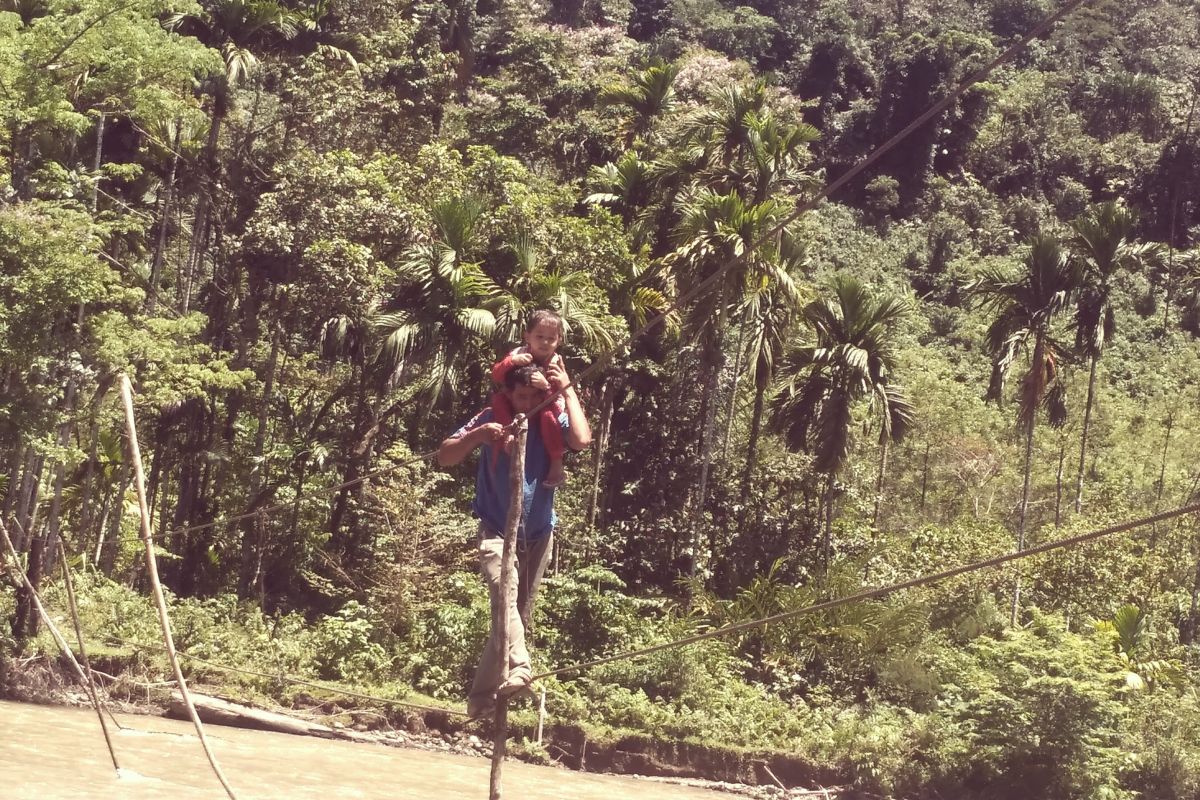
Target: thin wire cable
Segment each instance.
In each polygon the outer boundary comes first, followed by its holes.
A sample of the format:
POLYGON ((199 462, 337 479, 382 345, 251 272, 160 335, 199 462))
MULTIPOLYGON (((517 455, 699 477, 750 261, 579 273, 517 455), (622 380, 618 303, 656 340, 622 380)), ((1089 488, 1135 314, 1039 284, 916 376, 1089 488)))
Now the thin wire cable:
POLYGON ((1071 537, 1056 540, 1023 550, 1009 553, 901 582, 863 591, 789 611, 726 626, 661 644, 583 662, 535 675, 533 681, 623 660, 631 659, 799 617, 833 609, 860 601, 877 598, 899 591, 931 584, 969 573, 998 566, 1056 550, 1070 547, 1192 513, 1200 513, 1200 503, 1194 503, 1171 510, 1071 537))
MULTIPOLYGON (((276 674, 218 663, 180 651, 176 652, 180 657, 223 672, 247 675, 285 683, 313 688, 348 697, 376 702, 380 704, 398 706, 419 710, 466 717, 466 712, 371 695, 346 689, 335 685, 325 684, 283 674, 276 674)), ((165 652, 165 648, 158 645, 150 645, 125 639, 109 634, 103 634, 106 638, 143 651, 150 650, 165 652)))
POLYGON ((658 325, 693 299, 709 289, 731 269, 746 262, 752 253, 773 240, 788 226, 818 205, 881 158, 907 137, 942 112, 972 87, 984 79, 993 71, 1089 0, 1071 0, 1058 11, 1045 19, 990 62, 971 75, 951 92, 929 108, 893 136, 870 152, 866 157, 807 200, 800 203, 794 211, 752 243, 744 251, 677 298, 668 308, 626 336, 623 341, 602 354, 573 380, 551 391, 546 398, 527 414, 532 417, 550 405, 562 393, 596 372, 619 351, 658 325))

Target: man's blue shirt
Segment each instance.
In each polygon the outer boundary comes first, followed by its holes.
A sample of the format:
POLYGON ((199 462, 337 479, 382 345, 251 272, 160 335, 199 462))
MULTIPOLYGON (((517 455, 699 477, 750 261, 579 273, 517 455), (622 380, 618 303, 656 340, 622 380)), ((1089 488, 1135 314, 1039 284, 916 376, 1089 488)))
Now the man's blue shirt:
MULTIPOLYGON (((521 524, 518 530, 518 538, 528 540, 541 539, 551 532, 557 520, 553 507, 554 489, 541 485, 547 475, 550 460, 541 435, 540 426, 535 423, 528 426, 525 466, 524 495, 521 524)), ((476 516, 493 532, 502 532, 506 523, 510 499, 509 474, 510 456, 505 453, 501 443, 487 442, 480 447, 475 499, 472 508, 476 516)), ((478 414, 453 434, 452 438, 458 438, 483 425, 493 421, 493 409, 487 408, 478 414)), ((565 435, 569 427, 567 413, 561 413, 558 421, 565 435)))

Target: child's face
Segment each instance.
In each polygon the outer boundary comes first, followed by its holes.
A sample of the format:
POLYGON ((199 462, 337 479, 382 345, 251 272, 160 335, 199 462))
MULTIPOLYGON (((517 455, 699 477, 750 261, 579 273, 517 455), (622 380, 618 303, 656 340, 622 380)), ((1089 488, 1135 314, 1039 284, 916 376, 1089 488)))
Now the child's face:
POLYGON ((527 331, 525 335, 525 342, 530 352, 539 363, 543 363, 549 360, 555 353, 559 344, 559 335, 558 326, 552 322, 544 321, 539 323, 533 328, 527 331))

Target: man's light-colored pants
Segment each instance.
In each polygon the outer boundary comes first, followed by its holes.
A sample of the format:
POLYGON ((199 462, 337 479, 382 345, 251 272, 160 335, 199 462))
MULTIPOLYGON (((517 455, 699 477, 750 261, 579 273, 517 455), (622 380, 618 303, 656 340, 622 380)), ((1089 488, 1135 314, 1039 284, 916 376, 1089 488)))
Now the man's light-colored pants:
MULTIPOLYGON (((531 674, 531 665, 524 635, 530 626, 534 601, 552 551, 553 532, 540 539, 531 541, 517 540, 516 545, 517 568, 514 577, 516 584, 516 605, 507 609, 509 623, 510 645, 508 655, 509 674, 531 674)), ((491 627, 489 637, 476 672, 469 699, 472 705, 490 704, 501 681, 498 622, 502 609, 500 586, 504 537, 492 534, 481 524, 479 532, 478 549, 481 574, 489 588, 491 607, 491 627)))

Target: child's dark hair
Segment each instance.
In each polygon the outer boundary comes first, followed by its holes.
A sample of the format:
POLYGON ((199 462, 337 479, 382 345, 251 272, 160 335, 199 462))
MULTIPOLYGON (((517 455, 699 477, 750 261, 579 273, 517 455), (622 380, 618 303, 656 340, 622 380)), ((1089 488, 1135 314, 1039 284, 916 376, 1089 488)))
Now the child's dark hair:
POLYGON ((533 376, 542 370, 535 365, 531 364, 510 369, 504 376, 504 387, 509 390, 515 389, 519 386, 528 386, 532 385, 533 376))
POLYGON ((556 326, 560 340, 565 339, 566 331, 565 325, 561 316, 557 313, 548 309, 539 309, 532 312, 528 321, 526 332, 531 332, 539 325, 545 323, 550 323, 556 326))

